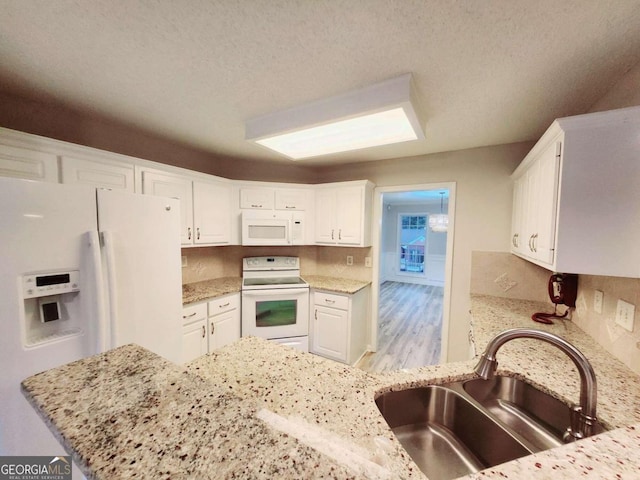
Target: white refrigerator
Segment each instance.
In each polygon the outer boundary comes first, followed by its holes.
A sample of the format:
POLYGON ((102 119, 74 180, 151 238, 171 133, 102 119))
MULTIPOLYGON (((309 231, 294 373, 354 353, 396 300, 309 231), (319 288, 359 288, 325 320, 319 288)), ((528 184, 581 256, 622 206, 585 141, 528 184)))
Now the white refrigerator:
POLYGON ((61 455, 63 450, 20 392, 20 381, 33 374, 128 343, 136 343, 176 363, 181 362, 181 307, 180 211, 179 200, 78 186, 0 178, 0 455, 61 455))

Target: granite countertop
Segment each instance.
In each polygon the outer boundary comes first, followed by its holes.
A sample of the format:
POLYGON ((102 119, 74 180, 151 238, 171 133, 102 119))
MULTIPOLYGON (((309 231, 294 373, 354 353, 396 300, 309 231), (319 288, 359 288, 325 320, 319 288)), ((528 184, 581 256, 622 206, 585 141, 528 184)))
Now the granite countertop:
POLYGON ((220 278, 185 284, 182 285, 183 299, 183 305, 206 300, 217 297, 241 291, 242 281, 242 277, 224 277, 220 278))
POLYGON ((339 293, 354 294, 372 283, 369 281, 356 280, 334 277, 315 275, 302 275, 303 279, 309 284, 311 288, 339 293))
MULTIPOLYGON (((107 479, 135 476, 152 478, 424 478, 385 423, 373 402, 380 392, 422 385, 446 383, 474 377, 472 361, 371 375, 357 369, 249 336, 181 368, 133 344, 30 377, 22 383, 25 395, 82 468, 88 478, 107 479)), ((599 418, 605 425, 621 428, 574 443, 526 457, 463 478, 472 479, 515 479, 636 478, 640 467, 640 379, 569 322, 549 327, 530 323, 529 315, 544 305, 489 297, 473 297, 472 306, 475 341, 480 350, 497 332, 513 326, 533 326, 556 331, 580 348, 592 362, 599 381, 599 418)), ((498 351, 501 373, 523 375, 540 387, 565 400, 577 400, 577 373, 562 353, 537 340, 515 340, 498 351)))
MULTIPOLYGON (((241 291, 242 283, 242 277, 223 277, 220 278, 185 284, 182 285, 183 299, 183 305, 207 300, 232 293, 236 293, 241 291)), ((371 282, 324 276, 312 275, 306 275, 302 277, 312 288, 330 291, 340 293, 353 294, 371 284, 371 282)))

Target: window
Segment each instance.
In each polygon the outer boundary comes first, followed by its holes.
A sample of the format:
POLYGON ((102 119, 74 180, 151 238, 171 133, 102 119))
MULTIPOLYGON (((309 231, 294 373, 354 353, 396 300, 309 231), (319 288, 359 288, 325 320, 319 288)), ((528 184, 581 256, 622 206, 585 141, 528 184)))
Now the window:
POLYGON ((399 248, 399 268, 401 272, 418 273, 424 273, 424 268, 425 255, 427 215, 400 215, 399 248))

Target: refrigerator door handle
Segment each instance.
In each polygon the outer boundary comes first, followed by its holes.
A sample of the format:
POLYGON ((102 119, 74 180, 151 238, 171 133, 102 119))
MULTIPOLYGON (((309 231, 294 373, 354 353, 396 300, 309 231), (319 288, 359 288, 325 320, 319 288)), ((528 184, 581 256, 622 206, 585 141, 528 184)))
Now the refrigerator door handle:
POLYGON ((96 305, 95 344, 97 353, 103 352, 109 349, 109 325, 105 303, 105 289, 102 265, 100 242, 97 230, 92 230, 85 233, 87 238, 89 247, 89 261, 92 267, 94 292, 96 305))
POLYGON ((118 301, 117 278, 115 264, 115 256, 113 238, 111 231, 101 231, 102 243, 105 255, 107 284, 109 309, 109 321, 108 321, 110 336, 108 343, 108 349, 113 348, 117 345, 118 331, 117 333, 118 317, 118 301))

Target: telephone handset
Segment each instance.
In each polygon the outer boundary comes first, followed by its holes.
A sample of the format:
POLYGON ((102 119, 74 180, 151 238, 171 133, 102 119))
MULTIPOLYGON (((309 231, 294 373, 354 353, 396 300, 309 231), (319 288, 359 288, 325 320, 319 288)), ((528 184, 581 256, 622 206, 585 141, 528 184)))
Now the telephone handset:
POLYGON ((565 318, 568 314, 571 308, 575 308, 577 295, 578 276, 574 274, 567 274, 555 273, 550 276, 548 283, 548 291, 551 302, 554 303, 554 313, 536 313, 532 315, 532 320, 542 323, 549 324, 553 324, 552 318, 565 318), (557 315, 557 305, 560 304, 566 305, 569 308, 561 315, 557 315))
POLYGON ((550 276, 548 283, 548 290, 551 301, 555 304, 563 304, 574 309, 576 305, 577 289, 577 275, 571 274, 563 274, 555 273, 550 276))

